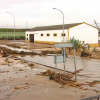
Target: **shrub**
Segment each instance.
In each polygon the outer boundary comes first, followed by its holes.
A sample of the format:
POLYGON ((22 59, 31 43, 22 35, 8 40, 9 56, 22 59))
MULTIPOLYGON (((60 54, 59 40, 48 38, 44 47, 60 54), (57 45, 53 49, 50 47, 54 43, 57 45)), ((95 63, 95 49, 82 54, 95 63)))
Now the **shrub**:
POLYGON ((95 52, 99 51, 95 45, 93 48, 93 52, 95 52))
POLYGON ((70 42, 75 44, 75 49, 77 49, 81 48, 81 41, 76 39, 73 38, 75 37, 71 38, 70 39, 69 43, 70 42))
POLYGON ((90 44, 88 44, 88 51, 90 48, 90 44))

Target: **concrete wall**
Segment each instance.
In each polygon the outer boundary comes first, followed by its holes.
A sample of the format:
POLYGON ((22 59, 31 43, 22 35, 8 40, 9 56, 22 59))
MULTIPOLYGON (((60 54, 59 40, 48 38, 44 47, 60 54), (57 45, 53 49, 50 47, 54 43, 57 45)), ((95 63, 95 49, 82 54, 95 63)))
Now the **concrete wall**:
POLYGON ((71 38, 74 37, 76 39, 78 39, 82 41, 85 41, 85 43, 93 44, 97 44, 98 42, 98 29, 95 28, 86 24, 83 24, 79 25, 75 27, 69 29, 69 40, 71 36, 71 38))

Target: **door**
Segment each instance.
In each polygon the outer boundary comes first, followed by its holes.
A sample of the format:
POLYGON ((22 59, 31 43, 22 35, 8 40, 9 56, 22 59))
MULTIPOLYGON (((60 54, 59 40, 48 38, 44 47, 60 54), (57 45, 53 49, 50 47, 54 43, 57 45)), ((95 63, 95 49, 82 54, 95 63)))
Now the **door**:
POLYGON ((30 42, 34 42, 34 34, 30 34, 30 42))

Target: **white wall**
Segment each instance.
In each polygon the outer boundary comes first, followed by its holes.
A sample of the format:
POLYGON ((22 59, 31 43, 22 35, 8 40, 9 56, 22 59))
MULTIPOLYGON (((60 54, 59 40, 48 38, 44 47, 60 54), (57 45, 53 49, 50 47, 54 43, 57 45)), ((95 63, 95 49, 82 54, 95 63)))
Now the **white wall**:
POLYGON ((69 40, 71 36, 72 38, 74 36, 75 39, 78 39, 82 41, 85 41, 85 43, 90 43, 90 44, 94 43, 98 43, 98 29, 95 28, 86 24, 83 24, 79 25, 75 27, 69 29, 69 40))
MULTIPOLYGON (((61 38, 61 33, 63 33, 63 30, 47 30, 45 31, 37 31, 33 32, 34 34, 34 40, 37 41, 45 41, 58 42, 62 42, 63 38, 62 36, 61 38), (54 38, 53 33, 57 33, 57 37, 55 37, 54 38), (50 36, 48 37, 45 35, 48 33, 50 33, 50 36), (42 38, 40 35, 42 32, 44 35, 42 38)), ((64 33, 66 33, 66 37, 64 39, 66 42, 68 38, 68 31, 66 30, 64 30, 64 33)))
POLYGON ((35 34, 33 32, 27 31, 25 33, 25 39, 26 41, 28 37, 28 41, 30 40, 29 34, 35 34), (28 36, 27 35, 28 33, 28 36))

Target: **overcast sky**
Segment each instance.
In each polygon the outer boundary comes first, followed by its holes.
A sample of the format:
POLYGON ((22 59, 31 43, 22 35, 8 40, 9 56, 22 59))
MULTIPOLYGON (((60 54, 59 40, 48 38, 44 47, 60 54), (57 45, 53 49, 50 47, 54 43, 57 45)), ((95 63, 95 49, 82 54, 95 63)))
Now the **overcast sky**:
POLYGON ((64 23, 67 24, 72 23, 76 23, 85 22, 90 24, 94 24, 94 21, 95 19, 98 24, 100 21, 100 0, 0 0, 0 28, 4 28, 7 27, 7 22, 8 24, 8 28, 13 28, 14 26, 14 17, 15 17, 15 28, 33 28, 39 26, 57 25, 62 24, 63 22, 63 18, 61 12, 57 10, 56 10, 52 8, 56 8, 62 11, 64 15, 64 23), (13 17, 10 13, 11 13, 15 16, 13 17), (5 13, 8 12, 10 12, 9 13, 5 13))

